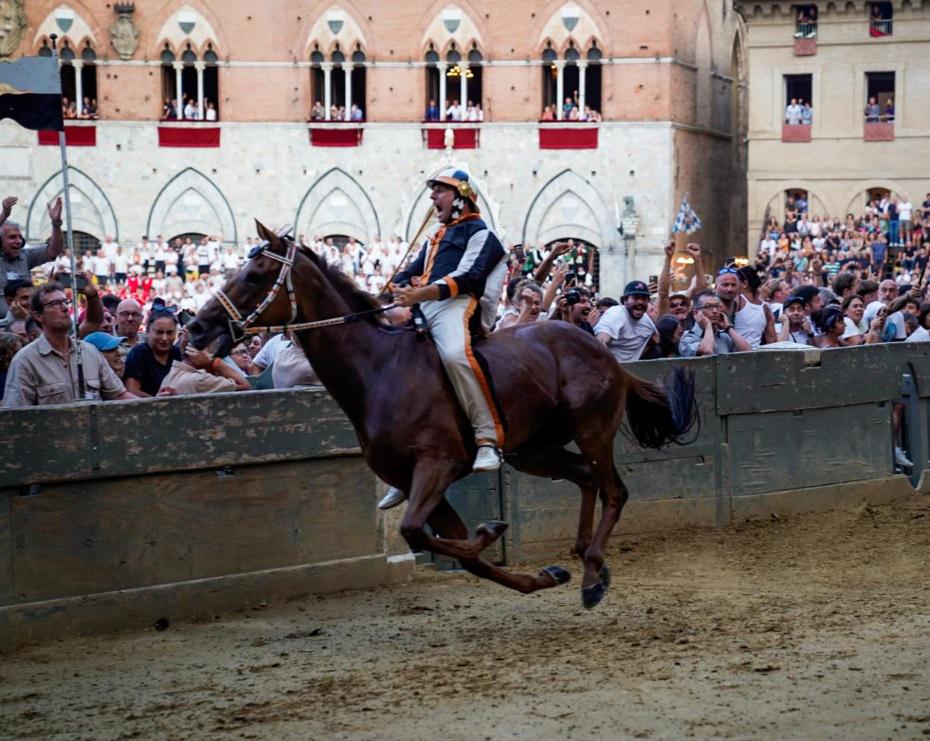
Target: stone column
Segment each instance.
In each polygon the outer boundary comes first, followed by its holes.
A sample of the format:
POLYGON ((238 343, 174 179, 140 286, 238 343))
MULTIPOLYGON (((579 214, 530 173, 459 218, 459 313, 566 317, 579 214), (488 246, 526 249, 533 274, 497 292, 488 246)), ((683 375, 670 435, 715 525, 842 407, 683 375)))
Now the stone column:
POLYGON ((586 75, 587 61, 579 61, 577 64, 579 71, 579 99, 578 103, 580 116, 584 114, 586 103, 586 75))
POLYGON ((350 121, 351 117, 350 110, 351 110, 352 100, 351 77, 352 77, 353 64, 347 62, 343 64, 343 69, 345 73, 345 121, 350 121))
POLYGON ((331 120, 332 93, 331 82, 332 63, 325 62, 321 65, 324 76, 324 105, 325 111, 324 120, 328 121, 331 120))
POLYGON ((467 76, 468 68, 467 64, 460 63, 460 106, 462 113, 462 120, 464 121, 466 117, 465 115, 467 100, 467 76))
POLYGON ((447 63, 438 63, 437 67, 439 74, 439 99, 438 103, 439 107, 439 117, 440 121, 444 121, 446 118, 446 107, 447 85, 446 73, 447 69, 447 63))
POLYGON ((205 64, 201 60, 195 63, 197 79, 197 87, 198 111, 201 120, 205 120, 206 116, 204 108, 204 86, 203 81, 205 64))
POLYGON ((183 63, 175 61, 173 65, 175 71, 176 81, 177 118, 180 120, 184 118, 183 105, 182 76, 183 63))
POLYGON ((82 76, 83 61, 76 59, 72 61, 75 78, 75 102, 77 115, 80 117, 82 113, 83 99, 82 76))
POLYGON ((564 85, 564 68, 565 62, 562 60, 557 60, 555 63, 557 70, 557 85, 556 96, 557 100, 556 115, 557 120, 563 120, 564 116, 563 111, 564 85))

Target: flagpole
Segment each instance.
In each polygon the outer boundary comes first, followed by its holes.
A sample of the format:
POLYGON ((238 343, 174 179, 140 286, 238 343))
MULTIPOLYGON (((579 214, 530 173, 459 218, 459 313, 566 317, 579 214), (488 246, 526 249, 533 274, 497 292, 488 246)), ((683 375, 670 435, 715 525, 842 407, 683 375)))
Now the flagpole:
MULTIPOLYGON (((71 282, 74 317, 72 327, 75 341, 79 392, 79 400, 84 400, 86 391, 83 364, 82 350, 79 335, 78 319, 79 315, 79 306, 77 285, 78 281, 77 265, 74 247, 69 175, 67 158, 66 139, 64 124, 58 133, 63 182, 63 197, 65 214, 66 236, 66 243, 70 259, 71 282)), ((60 68, 59 57, 57 49, 57 34, 50 34, 51 45, 53 57, 60 68)), ((80 74, 80 70, 76 70, 76 74, 80 74)))

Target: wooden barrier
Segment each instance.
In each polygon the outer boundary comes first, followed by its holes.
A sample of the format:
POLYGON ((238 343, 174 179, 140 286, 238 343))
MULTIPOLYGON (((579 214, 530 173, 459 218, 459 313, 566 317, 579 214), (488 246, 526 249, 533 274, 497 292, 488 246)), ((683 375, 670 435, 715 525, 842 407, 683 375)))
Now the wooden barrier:
MULTIPOLYGON (((347 419, 323 390, 263 391, 5 411, 0 414, 0 437, 7 451, 0 478, 0 646, 76 632, 148 626, 163 617, 171 620, 203 616, 269 599, 388 583, 410 577, 414 561, 396 535, 396 510, 386 522, 374 507, 382 486, 365 465, 347 419)), ((930 346, 895 344, 829 351, 765 351, 714 358, 636 363, 630 369, 644 377, 662 379, 677 362, 694 371, 702 424, 691 444, 646 452, 619 434, 615 444, 618 466, 632 496, 619 526, 627 531, 696 526, 724 526, 734 520, 894 499, 914 493, 907 479, 893 470, 891 416, 905 373, 911 376, 918 420, 908 426, 926 458, 930 346)), ((504 519, 512 525, 491 556, 506 563, 566 554, 574 541, 580 497, 574 485, 526 476, 505 466, 500 473, 469 477, 452 488, 449 496, 471 527, 484 519, 504 519)))

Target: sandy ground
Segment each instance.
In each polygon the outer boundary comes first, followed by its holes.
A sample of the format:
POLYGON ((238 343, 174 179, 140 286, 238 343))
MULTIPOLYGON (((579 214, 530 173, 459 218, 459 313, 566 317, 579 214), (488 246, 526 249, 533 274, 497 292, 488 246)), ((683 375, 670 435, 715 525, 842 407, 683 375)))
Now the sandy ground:
POLYGON ((591 612, 581 610, 577 582, 526 598, 464 575, 421 571, 411 585, 265 605, 200 623, 174 624, 164 631, 67 640, 6 655, 0 665, 0 736, 15 738, 350 738, 354 739, 649 738, 691 737, 841 739, 924 738, 930 734, 930 499, 924 496, 901 505, 742 524, 729 529, 617 538, 610 553, 615 582, 603 604, 591 612))

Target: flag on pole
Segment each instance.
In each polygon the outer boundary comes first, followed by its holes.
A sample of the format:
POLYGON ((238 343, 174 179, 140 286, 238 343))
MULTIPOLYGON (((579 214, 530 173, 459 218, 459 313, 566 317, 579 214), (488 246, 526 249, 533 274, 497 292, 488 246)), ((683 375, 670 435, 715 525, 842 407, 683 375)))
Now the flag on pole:
POLYGON ((681 204, 672 229, 672 233, 685 233, 690 234, 702 228, 702 222, 696 213, 689 204, 687 194, 682 199, 681 204))
POLYGON ((11 118, 25 128, 36 130, 51 129, 63 131, 64 127, 61 107, 61 88, 59 70, 57 62, 53 57, 24 57, 14 62, 0 62, 0 118, 11 118))

